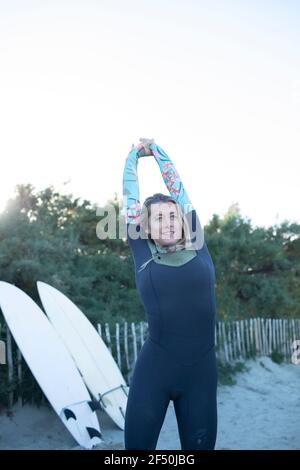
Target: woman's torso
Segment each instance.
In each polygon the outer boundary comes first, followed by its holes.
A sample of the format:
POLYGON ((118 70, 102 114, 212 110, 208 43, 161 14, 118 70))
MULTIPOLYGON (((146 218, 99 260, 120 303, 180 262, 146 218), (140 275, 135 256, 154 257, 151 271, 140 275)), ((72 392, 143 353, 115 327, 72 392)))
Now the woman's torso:
POLYGON ((149 327, 149 335, 152 340, 172 351, 177 351, 180 346, 185 347, 189 342, 192 355, 196 345, 197 352, 211 349, 214 345, 214 334, 216 311, 215 288, 215 268, 205 241, 201 249, 196 249, 194 257, 185 263, 185 254, 182 252, 182 259, 184 264, 176 266, 163 265, 152 260, 143 270, 139 271, 140 266, 152 256, 146 239, 139 238, 135 240, 128 237, 129 243, 134 260, 136 286, 147 316, 149 327))

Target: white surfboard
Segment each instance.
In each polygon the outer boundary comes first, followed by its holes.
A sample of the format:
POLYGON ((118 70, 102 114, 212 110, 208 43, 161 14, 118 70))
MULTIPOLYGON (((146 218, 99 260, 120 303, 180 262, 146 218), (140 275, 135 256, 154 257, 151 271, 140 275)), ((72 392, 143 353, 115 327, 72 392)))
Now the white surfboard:
POLYGON ((125 414, 129 387, 126 383, 117 364, 108 348, 95 328, 74 303, 58 290, 45 283, 38 281, 37 284, 40 297, 45 310, 51 322, 58 332, 61 338, 65 343, 77 366, 87 386, 94 397, 117 425, 120 429, 124 430, 125 422, 125 414))
POLYGON ((23 291, 10 283, 0 281, 0 305, 7 324, 24 358, 44 393, 57 414, 80 446, 89 449, 103 442, 98 420, 91 404, 91 398, 87 389, 73 360, 64 344, 40 307, 23 291))

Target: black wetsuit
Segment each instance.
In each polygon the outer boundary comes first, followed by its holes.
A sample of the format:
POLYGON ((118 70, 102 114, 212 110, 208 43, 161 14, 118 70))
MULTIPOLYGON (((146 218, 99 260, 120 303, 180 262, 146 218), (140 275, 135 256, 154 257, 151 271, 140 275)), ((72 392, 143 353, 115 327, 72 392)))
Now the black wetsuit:
MULTIPOLYGON (((214 449, 217 430, 217 373, 215 349, 215 325, 216 311, 215 288, 215 272, 214 265, 205 241, 200 249, 195 249, 193 258, 179 266, 169 266, 159 263, 159 252, 157 260, 149 263, 142 270, 138 269, 151 257, 148 240, 142 238, 132 239, 129 231, 130 223, 127 223, 127 235, 130 248, 134 259, 136 286, 147 316, 149 327, 149 334, 138 355, 131 378, 125 420, 125 449, 138 449, 155 450, 170 399, 174 404, 182 450, 214 449)), ((190 221, 198 216, 194 208, 190 213, 190 221)), ((140 225, 135 221, 135 230, 139 233, 140 225)))

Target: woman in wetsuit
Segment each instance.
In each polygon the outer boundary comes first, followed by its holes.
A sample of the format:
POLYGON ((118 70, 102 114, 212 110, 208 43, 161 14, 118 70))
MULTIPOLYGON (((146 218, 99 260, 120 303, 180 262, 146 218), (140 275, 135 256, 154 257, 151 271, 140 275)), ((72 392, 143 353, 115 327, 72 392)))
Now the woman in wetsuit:
POLYGON ((149 334, 140 351, 131 378, 125 418, 125 449, 155 450, 156 445, 170 400, 173 400, 182 450, 214 449, 217 430, 217 373, 215 349, 215 324, 216 310, 215 287, 215 269, 203 233, 198 216, 191 203, 173 163, 165 152, 152 140, 140 139, 142 143, 132 148, 126 159, 123 177, 123 195, 128 241, 134 260, 136 286, 147 315, 149 334), (138 158, 154 156, 171 196, 158 193, 147 199, 141 208, 137 172, 138 158))

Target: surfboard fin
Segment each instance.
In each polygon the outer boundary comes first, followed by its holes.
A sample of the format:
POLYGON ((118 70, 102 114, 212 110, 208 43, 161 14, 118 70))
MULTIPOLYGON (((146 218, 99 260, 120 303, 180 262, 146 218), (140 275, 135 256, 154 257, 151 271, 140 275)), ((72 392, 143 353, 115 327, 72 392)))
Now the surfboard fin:
POLYGON ((92 400, 88 402, 88 404, 91 410, 94 411, 98 409, 102 409, 102 408, 99 402, 95 400, 92 400))
POLYGON ((98 438, 102 439, 102 433, 95 429, 96 428, 86 427, 86 429, 91 439, 94 437, 98 437, 98 438))
POLYGON ((75 414, 74 413, 74 412, 69 409, 65 409, 63 410, 66 418, 68 421, 71 417, 72 418, 76 420, 77 419, 75 414))

